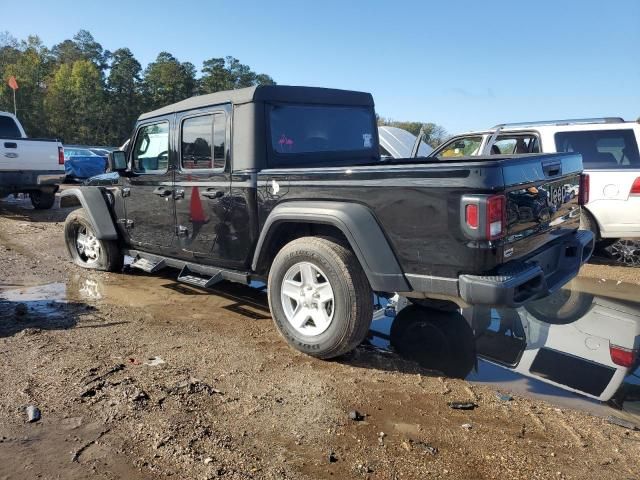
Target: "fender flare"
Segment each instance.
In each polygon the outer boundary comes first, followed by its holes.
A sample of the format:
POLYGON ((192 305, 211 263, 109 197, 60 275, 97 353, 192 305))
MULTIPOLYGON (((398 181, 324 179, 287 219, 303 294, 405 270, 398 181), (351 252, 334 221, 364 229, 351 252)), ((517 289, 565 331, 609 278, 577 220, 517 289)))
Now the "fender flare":
POLYGON ((99 187, 88 187, 65 189, 60 194, 60 207, 62 208, 80 205, 85 209, 96 234, 96 238, 103 240, 118 240, 118 234, 105 199, 99 187))
POLYGON ((276 206, 268 216, 261 230, 252 261, 252 268, 255 272, 266 250, 269 234, 280 223, 312 223, 332 225, 339 229, 345 236, 358 259, 374 291, 407 291, 411 289, 405 278, 399 263, 389 243, 375 217, 369 208, 361 204, 325 201, 290 201, 276 206))

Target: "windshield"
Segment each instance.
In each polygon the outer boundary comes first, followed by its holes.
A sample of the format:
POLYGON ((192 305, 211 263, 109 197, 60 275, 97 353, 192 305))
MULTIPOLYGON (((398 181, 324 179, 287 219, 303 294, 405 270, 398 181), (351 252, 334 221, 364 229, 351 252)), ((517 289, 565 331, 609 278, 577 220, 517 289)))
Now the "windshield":
POLYGON ((451 141, 439 150, 437 152, 435 156, 440 159, 446 159, 479 155, 483 137, 481 136, 476 136, 472 137, 460 138, 451 141))

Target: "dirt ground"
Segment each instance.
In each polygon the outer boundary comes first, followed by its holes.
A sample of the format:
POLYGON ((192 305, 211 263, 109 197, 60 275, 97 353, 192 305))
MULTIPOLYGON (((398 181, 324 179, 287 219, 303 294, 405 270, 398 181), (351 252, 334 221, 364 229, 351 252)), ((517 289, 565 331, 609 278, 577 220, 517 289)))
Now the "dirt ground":
MULTIPOLYGON (((516 395, 512 402, 498 399, 494 390, 459 380, 433 376, 416 365, 364 347, 337 361, 317 361, 288 348, 273 326, 261 291, 227 284, 210 294, 177 283, 171 273, 161 277, 132 272, 110 274, 82 271, 68 261, 62 240, 62 223, 68 210, 33 211, 24 203, 0 203, 0 307, 0 479, 204 479, 215 478, 240 479, 425 479, 640 478, 640 433, 609 424, 604 419, 516 395), (479 406, 473 410, 452 410, 447 403, 452 401, 473 401, 479 406), (37 405, 43 417, 29 424, 24 410, 27 405, 37 405), (361 422, 348 418, 352 409, 364 414, 361 422)), ((588 277, 620 279, 640 285, 639 270, 590 265, 582 273, 588 277)))

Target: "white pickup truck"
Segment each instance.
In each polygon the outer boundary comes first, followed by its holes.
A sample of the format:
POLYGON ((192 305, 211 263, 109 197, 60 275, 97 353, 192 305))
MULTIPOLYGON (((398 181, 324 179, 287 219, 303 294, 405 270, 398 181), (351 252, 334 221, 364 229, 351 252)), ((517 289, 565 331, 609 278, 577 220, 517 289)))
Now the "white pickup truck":
POLYGON ((27 138, 25 132, 17 118, 12 114, 5 112, 0 112, 0 198, 15 193, 28 193, 34 208, 39 209, 47 209, 53 206, 55 199, 55 194, 64 178, 64 153, 62 144, 56 140, 27 138))

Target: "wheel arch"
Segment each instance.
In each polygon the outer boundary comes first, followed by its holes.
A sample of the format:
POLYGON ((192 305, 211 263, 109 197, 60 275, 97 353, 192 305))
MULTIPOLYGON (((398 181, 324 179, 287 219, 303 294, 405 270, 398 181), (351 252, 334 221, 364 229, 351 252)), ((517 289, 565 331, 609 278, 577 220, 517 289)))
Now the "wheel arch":
POLYGON ((409 287, 396 256, 372 212, 365 206, 354 203, 311 201, 290 201, 276 206, 268 216, 261 230, 252 261, 252 270, 258 272, 268 269, 270 262, 281 246, 298 237, 305 232, 312 232, 316 235, 337 236, 339 240, 344 240, 353 251, 361 265, 374 291, 408 291, 409 287))
POLYGON ((76 206, 80 206, 84 208, 96 234, 96 238, 103 240, 118 240, 118 234, 106 201, 99 187, 84 187, 63 190, 60 195, 60 207, 64 208, 76 206))

